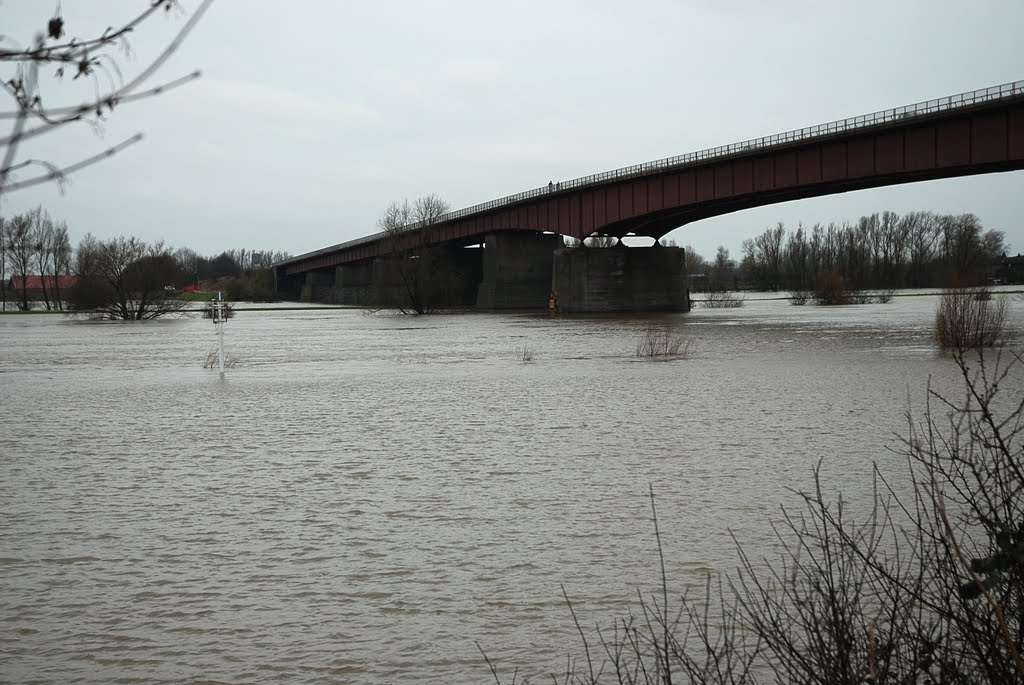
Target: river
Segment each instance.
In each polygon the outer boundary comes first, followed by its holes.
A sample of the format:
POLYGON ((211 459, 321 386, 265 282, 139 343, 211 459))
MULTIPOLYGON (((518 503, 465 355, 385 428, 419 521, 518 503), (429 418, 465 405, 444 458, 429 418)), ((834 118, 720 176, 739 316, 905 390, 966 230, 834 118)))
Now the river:
MULTIPOLYGON (((635 608, 636 592, 655 589, 659 576, 647 488, 654 487, 672 592, 703 584, 707 572, 731 573, 738 563, 730 532, 754 551, 771 548, 770 520, 806 486, 819 459, 827 487, 853 503, 869 497, 871 463, 900 462, 891 450, 906 431, 906 410, 922 411, 927 385, 956 393, 956 370, 930 340, 937 297, 924 295, 880 304, 825 308, 754 298, 743 307, 660 317, 551 319, 534 315, 369 316, 354 310, 242 311, 227 324, 226 349, 239 363, 222 378, 201 365, 214 344, 213 325, 197 318, 138 324, 85 322, 52 315, 0 315, 0 681, 17 683, 487 683, 491 676, 474 643, 479 642, 510 682, 514 666, 535 681, 560 668, 579 642, 559 586, 573 597, 584 625, 606 624, 635 608), (692 344, 687 358, 656 363, 633 355, 648 325, 666 327, 692 344)), ((1024 296, 1010 295, 1011 319, 1024 323, 1024 296)), ((1024 388, 1019 372, 1009 392, 1024 388)))

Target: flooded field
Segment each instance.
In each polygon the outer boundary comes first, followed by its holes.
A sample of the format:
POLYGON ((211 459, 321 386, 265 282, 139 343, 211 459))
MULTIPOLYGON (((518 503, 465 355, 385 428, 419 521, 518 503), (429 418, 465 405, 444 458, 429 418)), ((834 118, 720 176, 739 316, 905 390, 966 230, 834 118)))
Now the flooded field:
MULTIPOLYGON (((793 307, 783 300, 753 299, 742 308, 651 318, 554 318, 528 315, 370 316, 351 310, 241 312, 227 324, 227 352, 239 362, 222 378, 201 366, 215 343, 210 321, 181 319, 142 324, 77 322, 58 315, 0 316, 0 541, 0 681, 16 683, 484 683, 491 678, 474 641, 511 675, 513 665, 536 682, 562 667, 578 639, 560 592, 564 584, 585 625, 605 624, 634 607, 637 588, 647 592, 659 582, 647 487, 655 488, 671 588, 678 594, 713 572, 731 573, 737 562, 730 531, 752 550, 771 550, 769 520, 807 484, 819 459, 830 487, 855 505, 869 496, 871 463, 893 461, 908 409, 922 410, 927 385, 956 392, 956 369, 930 341, 937 297, 922 296, 841 308, 793 307), (687 358, 662 363, 635 358, 636 345, 652 324, 691 341, 687 358)), ((1011 295, 1011 318, 1024 324, 1024 297, 1011 295)), ((1021 372, 1012 391, 1024 392, 1021 372)))

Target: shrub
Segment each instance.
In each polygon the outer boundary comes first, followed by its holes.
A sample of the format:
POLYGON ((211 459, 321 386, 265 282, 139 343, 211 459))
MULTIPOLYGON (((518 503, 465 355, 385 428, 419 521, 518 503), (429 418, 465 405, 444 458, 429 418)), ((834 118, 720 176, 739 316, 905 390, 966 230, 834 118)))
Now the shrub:
POLYGON ((935 339, 941 349, 959 351, 1000 346, 1005 342, 1008 336, 1008 305, 1004 298, 993 298, 991 292, 984 288, 955 288, 944 291, 937 307, 935 329, 935 339))
POLYGON ((895 289, 884 289, 877 292, 875 296, 875 300, 880 304, 887 304, 891 302, 894 297, 895 293, 895 289))
POLYGON ((652 326, 648 326, 636 346, 635 354, 636 358, 654 358, 687 357, 690 351, 690 342, 681 336, 674 333, 667 327, 652 326))
POLYGON ((742 307, 744 303, 743 298, 739 297, 735 292, 722 290, 709 290, 705 295, 703 302, 704 308, 735 308, 742 307))
MULTIPOLYGON (((201 311, 204 319, 214 319, 215 305, 213 301, 207 301, 201 311)), ((222 303, 222 311, 224 315, 224 318, 233 318, 235 315, 235 310, 232 302, 224 301, 222 303)))
POLYGON ((851 303, 850 291, 846 279, 838 272, 833 270, 820 272, 815 277, 814 299, 817 304, 826 306, 841 305, 846 305, 851 303))
MULTIPOLYGON (((219 351, 218 347, 213 347, 208 353, 202 364, 202 369, 215 369, 219 367, 219 351)), ((233 368, 242 363, 242 359, 236 355, 226 353, 224 364, 225 368, 233 368)))
POLYGON ((517 347, 515 353, 518 360, 523 363, 529 363, 533 361, 535 356, 534 350, 525 344, 520 347, 517 347))
POLYGON ((807 290, 795 290, 790 292, 790 304, 796 306, 802 306, 806 304, 811 297, 812 293, 807 290))
POLYGON ((222 278, 208 284, 208 291, 223 291, 226 299, 237 301, 260 302, 271 302, 278 301, 280 297, 275 288, 273 268, 264 268, 242 273, 235 276, 222 278))

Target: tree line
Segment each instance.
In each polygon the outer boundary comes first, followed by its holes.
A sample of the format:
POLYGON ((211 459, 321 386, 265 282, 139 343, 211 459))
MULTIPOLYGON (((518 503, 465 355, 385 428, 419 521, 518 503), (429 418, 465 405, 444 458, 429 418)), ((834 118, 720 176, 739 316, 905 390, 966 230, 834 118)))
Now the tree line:
POLYGON ((172 249, 162 242, 150 243, 135 237, 116 237, 102 241, 88 233, 73 250, 66 222, 54 220, 41 206, 31 211, 8 218, 0 217, 0 310, 7 309, 8 299, 19 309, 27 310, 40 301, 47 310, 92 311, 113 318, 138 320, 154 318, 180 308, 181 290, 187 286, 200 286, 224 291, 229 299, 263 301, 277 299, 271 265, 288 257, 287 253, 267 250, 231 249, 214 256, 203 256, 189 248, 172 249))
MULTIPOLYGON (((26 286, 29 275, 69 275, 71 270, 72 250, 66 222, 53 220, 40 206, 33 210, 8 219, 0 216, 0 297, 2 304, 0 311, 6 309, 8 296, 7 285, 9 278, 18 279, 23 287, 11 294, 19 296, 17 304, 21 310, 29 309, 29 290, 26 286)), ((41 279, 39 293, 47 309, 63 309, 65 294, 61 292, 61 280, 56 278, 45 279, 41 279)))
POLYGON ((993 277, 996 265, 1007 249, 1003 231, 985 230, 975 214, 943 215, 925 211, 912 212, 902 215, 887 211, 864 216, 855 222, 816 224, 809 230, 802 225, 788 231, 782 222, 743 242, 741 260, 737 265, 722 246, 713 260, 709 261, 687 249, 688 274, 704 274, 709 288, 721 289, 743 287, 768 290, 810 290, 820 273, 838 274, 852 289, 927 287, 980 284, 993 277))

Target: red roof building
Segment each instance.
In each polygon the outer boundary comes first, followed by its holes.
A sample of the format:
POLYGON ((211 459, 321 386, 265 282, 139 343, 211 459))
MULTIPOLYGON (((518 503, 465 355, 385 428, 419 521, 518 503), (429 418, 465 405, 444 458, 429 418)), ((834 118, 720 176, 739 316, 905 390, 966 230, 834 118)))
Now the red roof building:
POLYGON ((22 276, 12 276, 8 283, 7 290, 12 291, 16 290, 41 291, 44 289, 44 278, 45 280, 45 289, 49 291, 69 289, 74 286, 77 280, 77 276, 71 275, 54 276, 50 275, 43 276, 39 275, 28 275, 23 278, 22 276))

